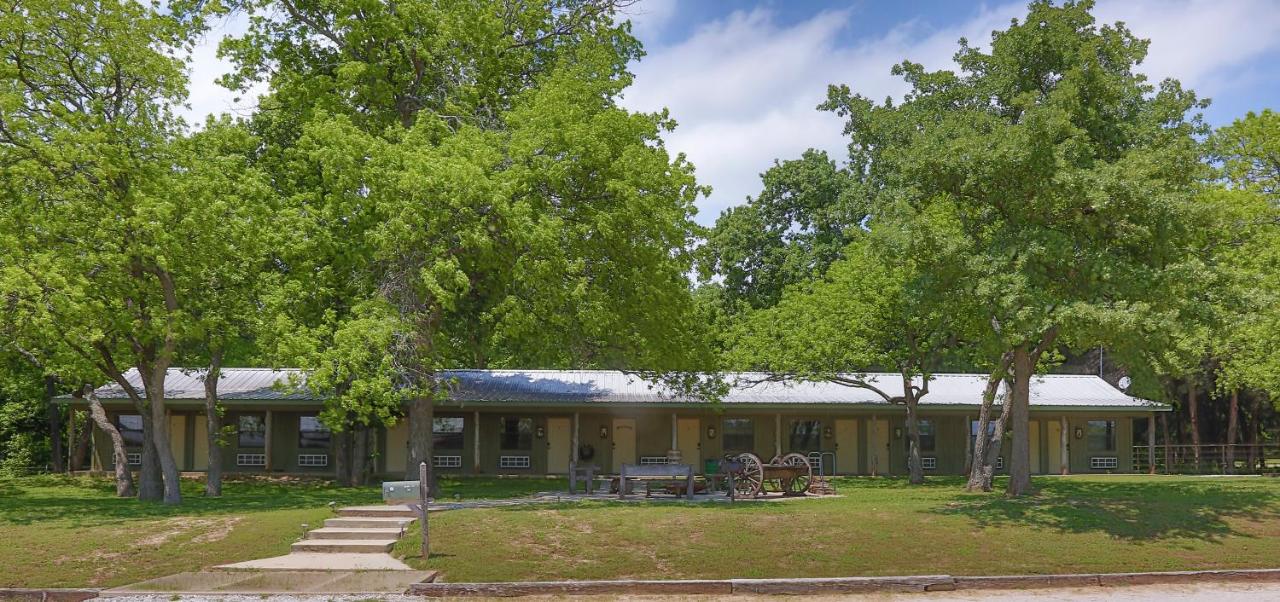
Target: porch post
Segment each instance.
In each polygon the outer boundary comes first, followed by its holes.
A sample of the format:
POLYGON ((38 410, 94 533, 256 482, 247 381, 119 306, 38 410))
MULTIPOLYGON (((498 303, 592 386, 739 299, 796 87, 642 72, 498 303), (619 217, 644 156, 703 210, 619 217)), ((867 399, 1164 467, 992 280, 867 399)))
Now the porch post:
POLYGON ((74 463, 75 450, 78 446, 76 444, 76 423, 78 411, 73 407, 69 407, 69 419, 67 425, 67 433, 66 433, 68 444, 66 447, 67 453, 67 464, 68 474, 70 474, 78 468, 74 463))
POLYGON ((474 429, 473 444, 473 474, 480 474, 482 465, 480 454, 481 446, 480 413, 477 409, 473 416, 474 429))
POLYGON ((265 413, 265 429, 264 442, 265 464, 264 470, 269 473, 272 469, 272 420, 273 412, 268 409, 265 413))
POLYGON ((580 412, 575 411, 573 415, 572 449, 571 456, 574 466, 576 466, 580 461, 579 451, 580 445, 580 412))
POLYGON ((671 426, 670 430, 671 440, 671 445, 669 449, 674 451, 678 449, 677 415, 675 412, 671 412, 671 426))
POLYGON ((1060 416, 1060 474, 1065 475, 1069 474, 1069 440, 1070 436, 1069 423, 1066 416, 1060 416))
POLYGON ((782 434, 782 418, 780 413, 775 414, 775 456, 782 456, 782 444, 781 440, 782 434))
POLYGON ((971 433, 972 425, 970 417, 965 414, 964 419, 965 449, 965 474, 969 474, 972 469, 973 455, 973 450, 972 446, 974 438, 971 433))
POLYGON ((1156 439, 1155 435, 1156 421, 1156 416, 1155 412, 1151 412, 1149 416, 1148 431, 1148 452, 1149 474, 1156 475, 1155 452, 1155 447, 1156 439))
POLYGON ((868 456, 868 473, 872 476, 878 476, 878 461, 879 445, 877 436, 878 418, 874 413, 870 419, 868 436, 870 453, 868 456))

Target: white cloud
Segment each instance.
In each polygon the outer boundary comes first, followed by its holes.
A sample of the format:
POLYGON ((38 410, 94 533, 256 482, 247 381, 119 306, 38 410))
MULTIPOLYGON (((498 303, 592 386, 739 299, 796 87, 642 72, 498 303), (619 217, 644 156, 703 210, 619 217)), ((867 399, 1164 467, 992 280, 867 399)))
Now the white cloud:
POLYGON ((657 39, 663 29, 675 15, 677 10, 676 0, 644 0, 644 1, 628 7, 621 11, 620 19, 629 19, 632 24, 632 34, 641 41, 646 43, 657 39))
POLYGON ((232 70, 230 62, 217 57, 217 47, 225 36, 243 34, 247 26, 247 18, 242 12, 215 24, 193 49, 189 66, 189 101, 190 109, 184 112, 184 117, 191 126, 198 127, 202 125, 207 115, 227 113, 237 116, 248 116, 257 105, 258 96, 265 91, 265 86, 260 86, 244 94, 231 91, 217 84, 215 79, 232 70))

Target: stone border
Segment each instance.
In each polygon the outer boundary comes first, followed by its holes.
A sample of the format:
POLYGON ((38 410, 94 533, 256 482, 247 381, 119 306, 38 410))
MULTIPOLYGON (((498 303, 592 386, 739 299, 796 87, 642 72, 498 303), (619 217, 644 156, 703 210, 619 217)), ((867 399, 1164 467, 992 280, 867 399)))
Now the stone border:
POLYGON ((779 579, 568 581, 471 583, 432 582, 411 584, 407 594, 431 597, 458 597, 473 596, 494 597, 622 594, 633 595, 709 594, 776 595, 839 594, 889 592, 895 593, 964 590, 992 590, 1091 587, 1115 587, 1160 584, 1238 582, 1280 582, 1280 569, 1252 569, 1133 573, 1113 573, 1004 576, 953 576, 947 575, 779 579))
POLYGON ((16 600, 36 602, 80 602, 98 597, 101 590, 91 589, 49 588, 45 589, 9 588, 0 588, 0 600, 16 600))

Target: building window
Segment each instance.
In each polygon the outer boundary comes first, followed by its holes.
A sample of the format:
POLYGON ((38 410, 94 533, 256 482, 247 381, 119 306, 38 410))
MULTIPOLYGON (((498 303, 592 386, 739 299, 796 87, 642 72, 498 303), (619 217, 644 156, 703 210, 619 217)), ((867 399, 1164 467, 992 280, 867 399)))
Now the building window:
POLYGON ((123 439, 126 446, 133 447, 141 447, 143 444, 143 423, 142 416, 138 415, 121 415, 117 417, 117 427, 123 439))
POLYGON ((1090 420, 1087 426, 1087 445, 1089 451, 1115 451, 1116 447, 1116 424, 1114 420, 1090 420))
POLYGON ((752 452, 754 448, 754 435, 753 420, 749 418, 724 418, 722 425, 722 446, 725 453, 733 453, 752 452))
POLYGON ((512 418, 504 417, 499 420, 501 425, 500 434, 500 448, 504 450, 532 450, 533 420, 529 418, 512 418))
POLYGON ((821 422, 812 420, 796 420, 791 422, 791 429, 789 451, 794 452, 809 452, 821 450, 821 422))
POLYGON ((331 442, 331 434, 329 428, 320 421, 317 416, 301 416, 299 424, 299 447, 309 449, 329 449, 331 442))
POLYGON ((265 447, 265 438, 266 432, 264 415, 252 414, 240 415, 238 419, 238 446, 244 448, 260 448, 265 447))
POLYGON ((456 450, 464 449, 464 417, 434 417, 433 422, 433 449, 456 450))
POLYGON ((936 450, 936 426, 931 420, 917 419, 917 425, 920 436, 920 444, 922 452, 932 452, 936 450))

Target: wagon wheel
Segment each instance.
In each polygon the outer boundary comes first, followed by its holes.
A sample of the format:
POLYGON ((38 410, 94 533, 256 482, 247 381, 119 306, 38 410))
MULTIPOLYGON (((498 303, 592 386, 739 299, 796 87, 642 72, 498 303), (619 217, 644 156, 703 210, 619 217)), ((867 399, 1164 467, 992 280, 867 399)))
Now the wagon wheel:
POLYGON ((802 471, 784 482, 785 490, 787 494, 799 495, 807 492, 812 482, 812 466, 804 455, 797 453, 790 453, 781 458, 780 464, 784 466, 790 466, 803 467, 802 471))
POLYGON ((742 467, 741 472, 735 476, 735 491, 738 495, 751 496, 758 496, 763 489, 764 475, 763 465, 758 457, 750 453, 742 453, 736 457, 736 461, 740 463, 742 467))

